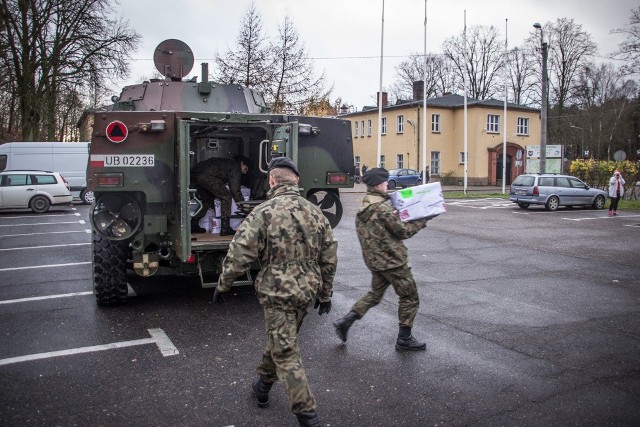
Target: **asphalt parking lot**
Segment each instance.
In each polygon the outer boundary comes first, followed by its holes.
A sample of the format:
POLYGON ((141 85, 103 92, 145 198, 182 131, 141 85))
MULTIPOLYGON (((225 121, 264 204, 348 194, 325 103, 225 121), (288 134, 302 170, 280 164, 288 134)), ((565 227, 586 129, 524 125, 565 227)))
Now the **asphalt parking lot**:
MULTIPOLYGON (((422 301, 413 334, 427 341, 427 352, 400 354, 393 347, 397 330, 397 299, 390 290, 381 304, 352 326, 346 346, 340 343, 330 325, 369 289, 369 274, 361 258, 353 221, 362 193, 343 194, 344 218, 334 232, 339 242, 339 264, 334 286, 333 310, 327 316, 309 312, 299 339, 310 384, 317 400, 321 426, 497 425, 635 425, 640 415, 640 212, 622 212, 615 219, 592 209, 522 210, 502 199, 449 200, 447 213, 431 221, 426 229, 406 242, 422 301)), ((281 387, 274 387, 269 408, 258 409, 248 390, 264 344, 262 313, 250 288, 237 288, 222 307, 211 305, 211 289, 200 289, 197 280, 157 278, 149 282, 132 281, 132 295, 124 306, 105 309, 96 307, 91 292, 91 252, 87 205, 53 209, 45 215, 0 212, 0 425, 206 425, 211 426, 296 425, 281 387)))

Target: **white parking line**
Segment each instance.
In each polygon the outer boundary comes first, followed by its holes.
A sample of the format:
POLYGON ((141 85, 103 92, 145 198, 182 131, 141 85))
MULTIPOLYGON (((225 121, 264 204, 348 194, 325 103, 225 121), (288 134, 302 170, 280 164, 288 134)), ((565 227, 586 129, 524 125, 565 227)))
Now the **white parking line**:
POLYGON ((163 330, 158 328, 148 329, 151 338, 140 339, 136 340, 118 342, 102 345, 91 346, 65 350, 34 354, 3 359, 0 359, 0 366, 12 364, 21 362, 39 360, 48 358, 64 356, 108 350, 148 344, 156 344, 162 355, 166 357, 179 354, 178 350, 163 330))
POLYGON ((44 223, 33 223, 11 224, 0 224, 0 227, 7 227, 28 226, 47 225, 70 224, 85 224, 85 220, 80 220, 78 221, 66 222, 44 223))
MULTIPOLYGON (((67 214, 52 214, 42 215, 45 217, 52 217, 71 216, 81 216, 81 214, 79 213, 69 213, 67 214)), ((23 219, 26 217, 24 216, 2 216, 1 219, 23 219)))
POLYGON ((73 243, 69 244, 51 245, 36 246, 26 247, 22 247, 6 248, 0 249, 0 252, 3 251, 24 250, 25 249, 42 249, 58 247, 76 246, 91 245, 91 243, 73 243))
POLYGON ((86 229, 82 231, 69 231, 47 232, 27 233, 15 234, 5 235, 1 235, 0 238, 5 237, 12 237, 29 236, 34 235, 55 234, 59 234, 80 233, 87 233, 91 231, 92 230, 86 230, 86 229))
POLYGON ((617 218, 629 218, 640 217, 640 215, 617 215, 616 217, 602 216, 595 217, 577 218, 570 218, 562 217, 561 219, 573 221, 597 220, 611 220, 617 218))
POLYGON ((16 267, 10 268, 6 268, 0 269, 0 272, 8 271, 25 270, 30 269, 49 268, 64 267, 69 266, 84 265, 91 264, 90 260, 89 262, 68 263, 62 264, 41 265, 35 266, 16 267))
POLYGON ((8 300, 0 300, 0 304, 9 304, 27 302, 37 301, 51 299, 71 297, 78 296, 88 295, 92 295, 94 293, 89 291, 90 292, 82 292, 62 294, 50 295, 46 296, 34 297, 23 298, 8 300))

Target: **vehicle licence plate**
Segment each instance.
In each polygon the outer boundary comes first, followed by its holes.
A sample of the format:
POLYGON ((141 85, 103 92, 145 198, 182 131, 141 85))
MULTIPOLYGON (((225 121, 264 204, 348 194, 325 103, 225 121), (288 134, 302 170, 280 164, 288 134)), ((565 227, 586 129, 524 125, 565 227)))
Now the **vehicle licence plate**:
POLYGON ((527 193, 526 189, 516 189, 515 194, 520 195, 526 195, 527 193))
POLYGON ((154 155, 145 155, 136 154, 132 155, 104 155, 104 167, 153 167, 155 159, 154 155))

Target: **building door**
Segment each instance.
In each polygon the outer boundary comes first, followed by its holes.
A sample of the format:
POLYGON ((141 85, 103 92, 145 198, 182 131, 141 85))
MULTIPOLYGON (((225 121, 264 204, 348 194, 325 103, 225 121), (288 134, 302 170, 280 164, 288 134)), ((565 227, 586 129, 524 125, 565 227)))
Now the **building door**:
MULTIPOLYGON (((511 185, 511 176, 512 156, 507 155, 506 161, 506 165, 505 178, 506 178, 505 185, 511 185)), ((496 171, 496 182, 501 181, 503 177, 502 178, 503 167, 502 169, 503 159, 503 154, 499 154, 497 158, 496 171)))

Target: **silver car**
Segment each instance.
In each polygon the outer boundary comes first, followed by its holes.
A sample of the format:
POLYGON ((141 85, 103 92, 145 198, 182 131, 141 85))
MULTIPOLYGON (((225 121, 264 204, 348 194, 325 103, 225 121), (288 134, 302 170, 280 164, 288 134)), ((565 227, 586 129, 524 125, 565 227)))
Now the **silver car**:
POLYGON ((554 211, 560 206, 590 206, 596 209, 603 209, 606 202, 607 195, 605 191, 589 187, 586 183, 573 176, 557 174, 524 174, 517 177, 512 183, 510 189, 510 200, 518 204, 520 208, 527 209, 531 204, 544 205, 547 210, 554 211))
POLYGON ((29 208, 36 213, 43 213, 48 211, 51 205, 70 204, 73 198, 66 180, 58 172, 38 171, 21 171, 16 170, 0 172, 0 209, 14 209, 29 208))

